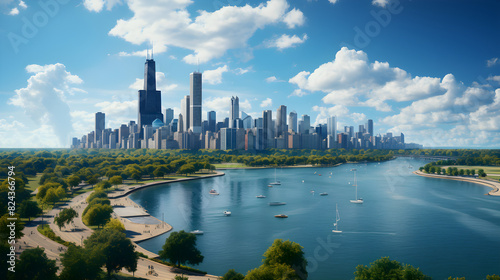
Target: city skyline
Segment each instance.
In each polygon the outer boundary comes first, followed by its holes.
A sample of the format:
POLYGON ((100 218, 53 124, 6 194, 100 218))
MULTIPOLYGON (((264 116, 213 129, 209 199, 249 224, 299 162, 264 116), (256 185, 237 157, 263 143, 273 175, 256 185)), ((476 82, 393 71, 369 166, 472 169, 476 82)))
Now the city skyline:
POLYGON ((177 120, 187 127, 194 121, 196 130, 210 111, 217 112, 217 123, 231 114, 230 98, 238 95, 241 116, 260 117, 265 110, 271 110, 275 118, 278 106, 285 104, 288 112, 297 111, 297 131, 303 114, 310 116, 310 125, 327 124, 329 116, 337 116, 338 127, 365 124, 369 118, 376 124, 374 134, 391 132, 395 135, 403 132, 408 142, 415 142, 428 147, 500 147, 500 116, 498 103, 500 99, 500 66, 497 35, 500 24, 497 12, 500 4, 494 1, 466 2, 447 4, 422 1, 363 1, 357 4, 344 0, 293 1, 277 0, 252 2, 239 1, 229 4, 198 1, 174 2, 139 1, 134 5, 127 1, 100 1, 86 0, 76 4, 49 0, 36 3, 9 1, 0 5, 3 39, 0 45, 3 63, 0 96, 0 148, 31 147, 36 148, 69 147, 72 137, 98 130, 94 113, 99 112, 106 114, 106 127, 118 128, 134 119, 139 125, 137 90, 144 90, 144 75, 139 66, 154 48, 157 89, 161 94, 160 114, 166 114, 166 108, 173 108, 175 120, 181 111, 180 101, 191 94, 189 73, 198 72, 203 76, 203 94, 198 95, 204 109, 198 113, 196 104, 184 109, 195 112, 196 120, 177 120), (164 14, 172 15, 169 20, 177 25, 179 32, 160 22, 164 14), (159 12, 146 15, 144 11, 153 6, 159 12))
POLYGON ((255 119, 243 112, 240 119, 239 96, 232 96, 230 100, 230 116, 217 123, 217 115, 215 111, 208 112, 206 121, 202 119, 202 73, 194 72, 190 74, 190 95, 186 95, 181 101, 181 111, 176 120, 174 116, 176 111, 171 108, 166 108, 164 116, 159 107, 161 103, 161 92, 156 90, 155 69, 155 62, 152 55, 146 59, 144 74, 144 90, 139 90, 138 99, 138 121, 130 120, 127 124, 123 124, 118 128, 105 128, 105 114, 101 112, 95 113, 95 130, 85 134, 80 138, 76 137, 72 138, 71 148, 138 149, 142 148, 153 149, 212 149, 257 151, 271 148, 284 149, 313 149, 317 150, 336 149, 413 149, 423 148, 417 143, 405 143, 405 138, 403 132, 398 136, 394 136, 389 132, 383 135, 374 133, 373 120, 369 118, 365 124, 359 125, 358 132, 354 131, 354 126, 346 126, 339 131, 337 125, 337 116, 329 116, 326 124, 319 124, 311 127, 310 116, 304 114, 296 127, 297 113, 292 110, 287 117, 287 105, 280 105, 276 111, 275 119, 271 110, 262 110, 262 116, 255 119))

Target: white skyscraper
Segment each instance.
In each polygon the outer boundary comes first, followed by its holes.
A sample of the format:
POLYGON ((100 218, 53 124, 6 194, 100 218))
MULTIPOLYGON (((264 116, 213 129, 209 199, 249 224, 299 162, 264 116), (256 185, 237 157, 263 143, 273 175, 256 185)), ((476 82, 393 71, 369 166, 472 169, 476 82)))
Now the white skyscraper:
POLYGON ((331 135, 335 140, 336 138, 337 125, 336 116, 332 116, 327 119, 327 135, 331 135))
POLYGON ((183 121, 183 124, 182 131, 186 132, 189 130, 190 124, 190 96, 188 95, 181 100, 181 113, 183 121))

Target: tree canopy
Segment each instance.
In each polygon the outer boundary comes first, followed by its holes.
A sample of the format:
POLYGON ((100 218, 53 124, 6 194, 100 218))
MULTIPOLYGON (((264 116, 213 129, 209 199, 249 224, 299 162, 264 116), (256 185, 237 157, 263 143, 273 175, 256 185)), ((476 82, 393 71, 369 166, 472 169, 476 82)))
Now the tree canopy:
POLYGON ((357 265, 355 273, 355 280, 384 280, 388 279, 395 280, 427 280, 431 278, 422 273, 419 269, 414 267, 410 265, 404 265, 395 260, 390 260, 389 257, 384 257, 377 260, 370 264, 370 267, 363 265, 357 265))
POLYGON ((85 247, 96 256, 102 256, 102 262, 107 269, 108 277, 113 273, 119 271, 123 268, 125 268, 129 271, 135 271, 137 268, 137 264, 138 256, 135 252, 134 246, 124 233, 113 229, 102 229, 102 230, 94 232, 88 239, 84 241, 85 247))
POLYGON ((35 248, 33 249, 28 249, 22 252, 19 258, 19 260, 16 266, 16 274, 15 278, 22 280, 31 280, 35 279, 44 280, 48 280, 57 279, 56 272, 57 272, 56 261, 48 259, 45 253, 43 248, 35 248))
POLYGON ((194 265, 196 265, 202 262, 204 258, 201 253, 196 247, 196 234, 188 233, 182 230, 178 232, 172 232, 168 238, 166 239, 165 243, 162 247, 162 249, 159 253, 160 258, 167 259, 174 264, 178 266, 188 263, 194 265))

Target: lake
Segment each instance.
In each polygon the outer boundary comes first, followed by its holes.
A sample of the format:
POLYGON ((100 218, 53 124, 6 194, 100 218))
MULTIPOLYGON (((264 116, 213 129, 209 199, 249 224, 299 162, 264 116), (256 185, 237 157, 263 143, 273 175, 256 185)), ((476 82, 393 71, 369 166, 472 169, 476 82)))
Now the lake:
MULTIPOLYGON (((130 194, 131 199, 148 210, 150 214, 172 225, 174 231, 203 230, 205 235, 198 235, 197 244, 205 259, 197 268, 216 275, 222 275, 231 268, 244 274, 249 270, 261 265, 262 255, 275 239, 279 238, 296 242, 303 246, 308 262, 309 279, 354 279, 354 271, 358 264, 367 264, 387 255, 392 259, 418 267, 426 274, 436 279, 446 279, 450 276, 471 279, 484 279, 487 274, 500 274, 500 197, 485 196, 491 189, 485 186, 464 182, 428 178, 415 175, 411 172, 428 162, 415 159, 398 158, 389 162, 361 164, 346 164, 336 167, 314 168, 276 168, 276 177, 283 184, 271 188, 267 185, 275 180, 275 169, 225 170, 226 176, 155 186, 130 194), (363 205, 350 203, 356 194, 353 185, 353 168, 357 168, 358 195, 364 199, 363 205), (339 229, 342 233, 332 233, 337 203, 340 216, 339 229), (273 201, 287 202, 281 206, 268 206, 273 201), (209 195, 210 189, 216 189, 221 195, 209 195), (278 214, 287 214, 287 219, 274 218, 278 214), (224 216, 224 210, 232 211, 232 216, 224 216), (262 194, 267 198, 255 198, 262 194), (319 196, 325 191, 327 196, 319 196)), ((139 244, 149 251, 159 252, 169 233, 139 244)))

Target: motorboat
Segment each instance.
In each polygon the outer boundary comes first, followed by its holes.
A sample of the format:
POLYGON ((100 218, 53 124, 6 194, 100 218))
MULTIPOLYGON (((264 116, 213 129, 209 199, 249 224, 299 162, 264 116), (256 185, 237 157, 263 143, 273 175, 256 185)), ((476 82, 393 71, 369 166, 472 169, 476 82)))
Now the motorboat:
POLYGON ((214 195, 219 195, 219 194, 215 189, 211 189, 209 192, 209 194, 214 195))
POLYGON ((280 215, 276 215, 273 217, 280 218, 288 218, 288 216, 284 214, 278 214, 280 215))
POLYGON ((259 195, 255 197, 259 198, 266 198, 266 196, 262 195, 259 195))
POLYGON ((286 202, 271 202, 270 201, 269 206, 275 206, 286 205, 286 202))
POLYGON ((325 192, 322 193, 320 193, 320 196, 326 196, 329 194, 325 192))
POLYGON ((193 234, 198 235, 202 235, 205 233, 203 231, 199 230, 195 230, 190 232, 193 234))
POLYGON ((231 214, 231 212, 227 210, 223 212, 225 216, 230 216, 231 214))

